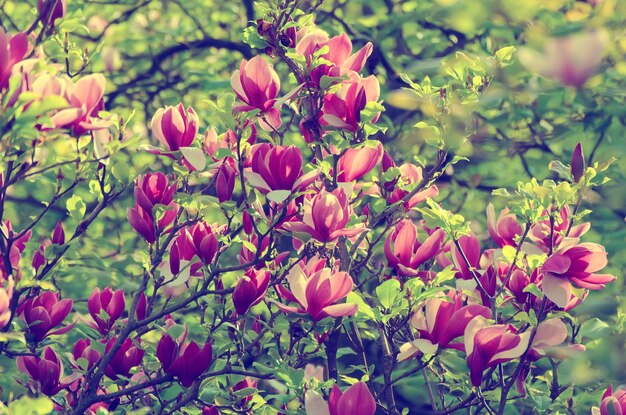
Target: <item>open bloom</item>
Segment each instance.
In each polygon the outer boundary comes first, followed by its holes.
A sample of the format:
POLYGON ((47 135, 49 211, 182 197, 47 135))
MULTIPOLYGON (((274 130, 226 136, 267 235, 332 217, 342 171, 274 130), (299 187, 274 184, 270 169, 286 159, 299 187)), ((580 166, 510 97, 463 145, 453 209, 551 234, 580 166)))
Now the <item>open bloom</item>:
MULTIPOLYGON (((422 168, 409 163, 405 163, 398 168, 400 173, 395 189, 388 194, 388 202, 392 204, 403 200, 411 191, 416 185, 420 187, 423 177, 422 168)), ((405 209, 409 209, 429 198, 433 198, 439 194, 437 186, 433 185, 424 188, 416 193, 404 202, 405 209)))
POLYGON ((341 188, 337 188, 331 192, 323 189, 310 200, 305 200, 304 207, 303 218, 301 222, 294 221, 285 223, 283 227, 288 231, 307 234, 318 241, 324 243, 329 242, 333 242, 341 236, 352 237, 358 235, 364 228, 346 228, 350 218, 351 211, 345 191, 341 188))
MULTIPOLYGON (((550 246, 555 250, 559 248, 562 243, 576 240, 586 233, 590 227, 590 222, 585 222, 577 225, 569 226, 572 220, 569 206, 565 205, 561 210, 554 220, 553 226, 548 218, 533 225, 529 234, 529 238, 544 252, 550 252, 550 246)), ((549 211, 543 214, 548 215, 549 211)))
MULTIPOLYGON (((361 79, 357 82, 345 82, 337 93, 325 95, 320 120, 321 125, 328 126, 353 132, 357 131, 362 120, 361 113, 369 102, 376 102, 380 95, 380 84, 374 75, 361 79)), ((372 122, 377 121, 378 115, 373 117, 372 122)))
POLYGON ((294 192, 303 190, 317 178, 319 172, 315 170, 303 175, 302 168, 303 160, 301 150, 295 146, 275 146, 268 143, 261 143, 253 146, 251 152, 252 156, 251 167, 251 171, 245 174, 247 180, 254 186, 261 191, 265 193, 278 190, 286 190, 294 192))
MULTIPOLYGON (((336 317, 352 315, 356 313, 358 309, 357 304, 347 303, 336 304, 352 291, 353 279, 345 272, 336 272, 329 268, 322 268, 314 271, 309 267, 300 263, 291 269, 287 277, 290 290, 278 285, 277 290, 281 297, 297 304, 297 306, 287 306, 279 303, 275 304, 283 311, 291 313, 309 314, 315 322, 329 316, 336 317)), ((314 265, 313 269, 318 268, 314 265)))
POLYGON ((573 284, 579 287, 592 290, 599 290, 604 288, 605 284, 615 280, 615 276, 608 274, 596 274, 607 265, 607 254, 602 246, 594 243, 582 243, 561 248, 552 254, 544 263, 541 268, 543 275, 542 288, 547 297, 559 307, 566 307, 571 297, 573 284))
POLYGON ((256 56, 248 61, 243 59, 239 70, 236 70, 231 77, 231 85, 236 95, 244 103, 233 108, 235 112, 242 112, 254 110, 260 110, 260 126, 266 130, 277 129, 282 123, 280 116, 280 110, 275 107, 276 102, 276 98, 280 89, 280 79, 270 64, 262 56, 256 56))
POLYGON ((343 393, 336 384, 334 385, 329 395, 328 403, 324 401, 323 397, 318 393, 313 390, 307 391, 305 397, 305 405, 306 415, 373 415, 376 411, 376 403, 366 384, 362 382, 357 382, 351 386, 343 393))
POLYGON ((408 219, 404 219, 397 223, 388 235, 385 241, 384 251, 389 265, 397 270, 399 275, 406 276, 414 276, 418 274, 418 269, 422 264, 438 255, 442 248, 445 237, 445 233, 441 228, 435 231, 422 242, 417 239, 417 227, 408 219))
POLYGON ((513 326, 500 324, 496 325, 490 325, 484 317, 478 316, 471 320, 465 329, 464 338, 465 348, 467 355, 467 362, 470 372, 470 376, 472 385, 477 387, 481 385, 483 373, 486 369, 496 366, 499 364, 513 360, 521 356, 528 349, 531 332, 530 331, 518 334, 513 326))
POLYGON ((270 273, 266 270, 257 270, 253 268, 247 271, 237 284, 233 292, 232 297, 237 314, 242 315, 246 314, 249 309, 263 300, 268 288, 270 280, 270 273))
POLYGON ((101 291, 97 286, 92 292, 87 302, 89 312, 95 324, 89 324, 95 328, 102 334, 108 333, 112 328, 115 323, 122 315, 125 309, 125 297, 122 289, 114 291, 110 288, 106 287, 101 291))
POLYGON ((510 246, 516 247, 515 237, 522 235, 523 231, 521 226, 518 222, 515 214, 510 213, 508 208, 503 209, 496 219, 494 206, 490 203, 487 208, 487 226, 492 239, 499 247, 510 246))
POLYGON ((337 178, 339 182, 351 182, 359 179, 374 169, 382 160, 384 150, 381 142, 377 141, 373 147, 366 145, 356 148, 350 148, 345 151, 337 163, 337 169, 338 171, 337 178))
MULTIPOLYGON (((113 357, 105 369, 105 373, 110 379, 115 380, 119 377, 129 377, 132 369, 140 364, 143 358, 145 351, 138 347, 133 339, 127 338, 122 344, 113 357)), ((105 353, 109 352, 117 339, 116 337, 112 337, 107 343, 105 349, 105 353)))
POLYGON ((106 86, 106 78, 101 74, 93 74, 82 77, 75 83, 68 83, 66 90, 66 98, 70 106, 57 112, 50 118, 52 123, 52 128, 71 128, 74 134, 79 136, 93 130, 107 127, 108 125, 98 118, 98 112, 104 110, 104 103, 103 98, 106 86))
POLYGON ((13 71, 13 67, 25 57, 28 51, 28 36, 24 33, 17 33, 11 36, 6 33, 4 29, 0 28, 0 91, 8 87, 9 83, 9 79, 13 71))
POLYGON ((614 391, 611 384, 606 390, 602 397, 600 408, 593 408, 592 413, 594 415, 622 415, 626 414, 626 388, 622 387, 614 391))
POLYGON ((400 347, 399 361, 406 360, 419 352, 433 354, 439 349, 451 348, 463 351, 464 343, 453 343, 453 340, 463 335, 467 326, 471 320, 478 316, 491 319, 490 309, 479 304, 463 305, 462 292, 458 291, 450 291, 446 297, 430 298, 420 305, 411 320, 411 324, 418 334, 419 338, 400 347))
POLYGON ((57 335, 65 333, 74 327, 75 323, 53 330, 57 327, 61 325, 64 319, 68 316, 72 309, 74 302, 70 299, 59 300, 59 294, 47 291, 35 297, 30 298, 23 302, 18 308, 18 312, 28 325, 27 332, 32 337, 33 341, 38 342, 51 335, 57 335))
POLYGON ((353 46, 349 37, 344 33, 329 39, 327 32, 317 29, 308 31, 303 30, 298 33, 299 40, 296 46, 296 53, 305 57, 307 65, 311 69, 309 74, 311 84, 318 85, 322 76, 338 77, 344 75, 355 77, 363 68, 373 49, 372 43, 368 42, 365 46, 352 54, 353 46), (318 56, 326 62, 311 68, 314 58, 315 53, 326 46, 328 51, 318 56))
POLYGON ((193 383, 209 366, 212 360, 212 344, 208 342, 201 348, 193 341, 186 343, 187 331, 185 328, 185 332, 176 340, 166 334, 163 335, 157 346, 156 355, 162 365, 164 372, 176 376, 180 382, 185 387, 190 387, 193 383))
POLYGON ((159 108, 154 115, 151 122, 152 135, 169 151, 176 151, 183 147, 190 147, 194 140, 198 129, 199 120, 195 112, 192 107, 185 108, 183 104, 179 103, 176 107, 168 106, 164 108, 159 108))
POLYGON ((61 359, 49 346, 44 349, 42 357, 34 356, 18 356, 16 361, 19 371, 26 374, 30 377, 30 384, 46 396, 53 396, 68 386, 72 382, 65 379, 60 379, 63 374, 63 365, 61 359))

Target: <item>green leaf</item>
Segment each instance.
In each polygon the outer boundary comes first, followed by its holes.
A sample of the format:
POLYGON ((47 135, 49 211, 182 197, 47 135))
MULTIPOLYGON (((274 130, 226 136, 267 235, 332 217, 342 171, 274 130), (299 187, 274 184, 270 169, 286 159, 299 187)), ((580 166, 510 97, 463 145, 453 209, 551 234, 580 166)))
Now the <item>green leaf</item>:
POLYGON ((46 415, 52 413, 54 408, 53 402, 48 397, 41 397, 33 398, 25 396, 17 400, 10 403, 8 407, 10 415, 46 415))
POLYGON ((386 309, 390 309, 395 303, 397 298, 401 291, 401 286, 399 281, 395 279, 389 279, 378 286, 375 291, 378 298, 382 306, 386 309))
POLYGON ((66 208, 70 217, 76 221, 80 221, 84 217, 86 210, 86 205, 80 196, 74 194, 66 201, 66 208))
POLYGON ((606 335, 610 332, 610 326, 605 322, 597 318, 593 318, 584 322, 581 327, 579 333, 580 337, 586 337, 592 339, 597 339, 602 337, 606 335))
POLYGON ((289 190, 276 190, 269 192, 266 196, 266 198, 275 203, 281 203, 285 201, 291 195, 291 191, 289 190))
POLYGON ((512 58, 513 55, 516 50, 517 49, 513 46, 509 46, 501 48, 495 52, 495 56, 498 62, 505 63, 509 62, 512 58))
POLYGON ((206 157, 202 149, 198 148, 190 147, 181 147, 180 150, 183 156, 191 165, 195 170, 200 171, 204 170, 206 166, 206 157))

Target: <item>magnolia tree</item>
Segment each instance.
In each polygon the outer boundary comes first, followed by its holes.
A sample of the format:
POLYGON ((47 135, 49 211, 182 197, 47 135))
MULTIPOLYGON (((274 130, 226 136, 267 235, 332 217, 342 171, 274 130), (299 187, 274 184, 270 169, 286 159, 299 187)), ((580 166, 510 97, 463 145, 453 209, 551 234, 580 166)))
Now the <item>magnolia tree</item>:
MULTIPOLYGON (((151 143, 129 151, 138 141, 127 133, 127 122, 106 109, 104 75, 86 74, 88 58, 77 72, 48 58, 42 46, 65 11, 63 1, 40 1, 38 19, 23 33, 0 32, 0 80, 2 143, 0 194, 1 235, 0 348, 3 364, 16 364, 21 393, 6 398, 9 413, 107 414, 128 413, 361 415, 419 413, 422 402, 399 400, 396 388, 400 382, 418 382, 426 388, 430 413, 533 413, 532 406, 564 412, 573 405, 572 384, 559 378, 559 365, 585 351, 580 323, 570 314, 594 290, 601 290, 616 277, 603 272, 608 256, 601 245, 584 241, 591 224, 585 221, 585 195, 604 182, 607 163, 586 164, 582 143, 570 151, 571 161, 550 164, 560 179, 520 182, 515 189, 493 191, 499 212, 491 204, 484 215, 489 237, 478 237, 464 218, 437 202, 437 179, 462 158, 452 156, 441 139, 435 158, 399 163, 377 138, 382 129, 379 79, 361 73, 375 45, 355 48, 346 33, 332 37, 309 22, 315 6, 304 13, 291 1, 280 3, 246 32, 252 44, 264 45, 257 56, 243 61, 230 80, 233 93, 209 104, 224 122, 219 126, 204 125, 194 109, 182 103, 157 110, 151 121, 151 143), (58 285, 54 270, 70 249, 128 188, 135 200, 127 209, 127 220, 142 244, 135 256, 139 265, 126 287, 100 286, 84 298, 70 298, 58 285), (54 183, 55 193, 43 198, 40 213, 16 229, 4 207, 17 203, 12 195, 24 183, 54 183), (123 154, 155 154, 160 163, 133 180, 117 157, 123 154), (43 219, 64 202, 69 217, 52 229, 42 229, 43 219), (95 198, 87 206, 76 193, 86 186, 95 198), (49 237, 34 241, 33 233, 49 237)), ((603 415, 626 413, 626 389, 609 388, 593 410, 603 415)), ((445 92, 420 90, 428 99, 445 101, 445 92)), ((578 85, 592 73, 566 74, 578 85)), ((90 276, 75 275, 77 285, 90 276)))

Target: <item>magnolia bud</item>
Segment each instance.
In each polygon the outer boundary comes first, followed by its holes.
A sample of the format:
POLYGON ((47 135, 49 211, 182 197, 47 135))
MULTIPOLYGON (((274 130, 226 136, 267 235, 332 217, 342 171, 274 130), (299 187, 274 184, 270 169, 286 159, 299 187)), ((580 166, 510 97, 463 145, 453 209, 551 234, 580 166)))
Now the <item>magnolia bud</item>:
POLYGON ((581 179, 585 173, 586 165, 581 143, 579 142, 575 148, 573 154, 571 161, 571 172, 574 182, 578 183, 581 179))

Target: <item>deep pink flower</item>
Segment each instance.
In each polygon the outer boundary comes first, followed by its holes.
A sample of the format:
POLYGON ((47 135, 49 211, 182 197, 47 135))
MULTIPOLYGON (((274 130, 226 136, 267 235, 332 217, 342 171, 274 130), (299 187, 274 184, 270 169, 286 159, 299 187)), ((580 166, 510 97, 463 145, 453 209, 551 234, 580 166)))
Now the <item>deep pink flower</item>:
MULTIPOLYGON (((552 246, 553 250, 557 250, 564 241, 570 241, 579 238, 589 230, 590 226, 589 222, 582 223, 578 225, 573 225, 570 230, 570 224, 572 220, 569 206, 565 205, 554 220, 554 229, 551 228, 550 220, 546 219, 533 225, 529 234, 529 238, 544 252, 550 252, 550 238, 552 235, 552 246)), ((549 215, 549 212, 544 212, 544 215, 549 215)))
POLYGON ((528 359, 531 361, 536 361, 545 356, 549 356, 558 359, 562 359, 571 355, 585 350, 585 346, 580 344, 563 344, 567 338, 567 326, 558 318, 552 318, 543 321, 538 325, 528 353, 528 359))
POLYGON ((90 370, 99 360, 101 356, 100 352, 95 349, 91 347, 91 339, 79 339, 73 348, 72 357, 74 361, 73 363, 76 367, 86 371, 90 370), (79 359, 84 359, 86 362, 86 366, 81 366, 79 359))
POLYGON ((52 244, 59 245, 63 245, 65 242, 65 233, 62 226, 62 222, 59 220, 56 225, 53 232, 52 240, 52 244))
POLYGON ((594 415, 598 414, 601 415, 622 415, 626 414, 626 388, 622 387, 613 392, 612 386, 609 386, 603 395, 599 410, 599 412, 595 407, 594 415))
POLYGON ((331 192, 323 189, 309 200, 305 199, 304 204, 303 218, 301 222, 288 222, 283 225, 284 230, 296 233, 306 233, 316 240, 323 243, 329 242, 333 242, 341 236, 352 237, 357 235, 365 229, 361 228, 346 228, 351 216, 351 211, 345 191, 341 188, 337 188, 331 192))
POLYGON ((28 41, 28 36, 24 33, 17 33, 13 35, 9 35, 0 27, 0 91, 9 87, 9 79, 12 73, 14 65, 23 60, 27 53, 29 48, 28 41))
POLYGON ((381 142, 376 141, 374 147, 364 145, 358 148, 350 148, 345 151, 337 163, 337 169, 338 171, 337 178, 339 182, 351 182, 359 179, 367 174, 375 168, 382 160, 384 150, 381 142))
POLYGON ((237 171, 235 168, 235 162, 231 157, 226 157, 219 167, 215 177, 215 184, 216 192, 219 202, 222 203, 231 199, 234 191, 235 181, 237 175, 237 171))
POLYGON ((57 354, 48 346, 44 349, 42 358, 35 356, 18 356, 16 360, 17 366, 19 371, 29 376, 31 380, 31 384, 42 393, 48 396, 53 396, 68 386, 71 382, 67 378, 61 379, 63 375, 63 365, 61 360, 57 354))
POLYGON ((586 169, 586 165, 585 158, 583 153, 582 144, 579 142, 576 146, 573 153, 571 161, 571 173, 573 181, 577 183, 581 180, 584 174, 586 169))
POLYGON ((338 77, 344 75, 355 77, 364 66, 373 49, 373 45, 369 42, 362 48, 353 54, 352 52, 353 46, 351 40, 345 33, 331 38, 323 30, 318 30, 306 31, 302 30, 298 35, 299 39, 296 48, 296 53, 305 57, 307 62, 307 66, 310 70, 309 76, 312 86, 319 86, 319 82, 322 76, 338 77), (314 53, 325 47, 329 48, 327 52, 318 56, 327 62, 311 68, 314 58, 314 53))
POLYGON ((220 411, 219 410, 216 406, 212 405, 213 406, 204 406, 202 410, 202 414, 200 415, 220 415, 220 411))
POLYGON ((596 274, 607 265, 607 255, 605 249, 600 245, 593 243, 582 243, 577 245, 563 247, 552 254, 544 263, 541 268, 543 275, 542 288, 547 297, 559 307, 566 307, 571 297, 573 284, 579 287, 592 290, 599 290, 604 288, 605 284, 615 280, 615 276, 608 274, 596 274))
MULTIPOLYGON (((218 239, 217 237, 220 232, 219 227, 215 226, 212 226, 205 222, 199 222, 186 229, 186 233, 197 256, 204 264, 210 264, 216 256, 218 247, 218 239)), ((188 260, 192 258, 184 258, 188 260)))
POLYGON ((529 345, 530 331, 518 334, 513 326, 500 324, 496 325, 490 325, 484 317, 478 316, 471 320, 465 329, 464 336, 465 350, 467 354, 467 362, 470 372, 471 384, 476 387, 481 386, 483 373, 487 369, 515 359, 521 356, 527 349, 529 345))
POLYGON ((245 173, 246 178, 251 184, 262 192, 266 193, 277 190, 288 190, 294 192, 303 190, 315 180, 320 173, 316 170, 303 175, 302 166, 303 161, 301 150, 295 146, 277 146, 267 143, 253 145, 251 152, 251 171, 245 173))
POLYGON ((152 135, 169 151, 177 151, 182 147, 190 147, 194 140, 199 126, 199 120, 195 112, 192 107, 185 108, 183 104, 179 103, 176 107, 168 106, 164 108, 159 108, 154 115, 151 122, 152 135))
POLYGON ((158 204, 168 206, 173 200, 173 196, 177 190, 177 183, 174 177, 169 177, 160 172, 154 173, 146 173, 145 175, 137 177, 134 192, 136 202, 147 212, 152 212, 153 207, 158 204))
POLYGON ((163 213, 161 219, 158 220, 156 230, 154 221, 155 222, 152 211, 145 211, 137 202, 133 208, 127 208, 127 218, 130 224, 149 244, 153 244, 160 235, 162 231, 174 222, 178 213, 179 205, 174 202, 171 202, 163 213))
MULTIPOLYGON (((235 392, 242 390, 249 389, 256 389, 258 384, 258 380, 254 380, 247 376, 244 379, 238 382, 233 386, 232 391, 235 392)), ((252 394, 240 399, 240 405, 244 406, 252 400, 253 395, 252 394)))
POLYGON ((468 280, 473 279, 473 273, 472 269, 479 269, 481 253, 480 244, 477 237, 472 233, 470 231, 470 234, 459 237, 458 242, 461 248, 461 250, 453 243, 450 244, 450 255, 454 268, 457 272, 456 277, 461 279, 468 280), (467 264, 468 262, 471 268, 469 268, 467 264))
POLYGON ((55 28, 55 21, 60 18, 63 18, 67 10, 67 0, 37 0, 37 8, 41 21, 44 26, 48 23, 50 28, 55 28))
POLYGON ((193 383, 210 365, 212 361, 212 345, 208 340, 202 349, 193 341, 185 343, 187 335, 187 327, 179 338, 175 340, 166 333, 162 336, 157 346, 156 355, 163 368, 163 372, 176 376, 180 382, 185 388, 190 387, 193 383))
MULTIPOLYGON (((32 235, 32 229, 24 233, 20 233, 16 234, 13 229, 11 222, 8 220, 0 223, 0 229, 5 236, 13 240, 9 255, 12 270, 19 270, 21 258, 22 254, 26 248, 26 244, 30 239, 32 235), (17 236, 21 234, 18 239, 17 236)), ((8 279, 8 277, 4 260, 4 255, 0 255, 0 281, 8 279)), ((2 181, 0 179, 0 186, 2 185, 2 181)))
MULTIPOLYGON (((372 75, 355 82, 344 82, 341 88, 337 93, 325 95, 320 122, 321 125, 353 132, 357 131, 361 122, 361 112, 366 106, 368 102, 376 102, 380 94, 380 86, 376 77, 372 75)), ((375 116, 371 122, 375 122, 378 116, 375 116)))
POLYGON ((366 384, 362 382, 358 382, 350 386, 343 394, 338 386, 334 385, 329 395, 328 403, 326 403, 321 395, 313 390, 306 391, 305 399, 305 405, 306 415, 374 415, 376 411, 376 402, 373 397, 366 384))
POLYGON ((89 312, 95 323, 90 325, 102 334, 107 334, 113 327, 115 323, 123 314, 125 310, 125 296, 122 289, 113 291, 110 287, 105 287, 102 291, 96 287, 92 292, 87 302, 89 312))
POLYGON ((338 272, 328 268, 319 268, 325 264, 314 259, 312 264, 304 264, 302 261, 291 269, 287 277, 290 289, 277 285, 276 288, 281 297, 298 305, 296 306, 288 306, 274 302, 282 311, 290 313, 308 314, 315 322, 329 316, 336 317, 352 315, 358 311, 358 305, 351 303, 337 303, 351 292, 353 284, 352 278, 345 272, 338 272))
POLYGON ((417 239, 417 228, 410 219, 403 219, 397 223, 388 235, 385 241, 384 252, 390 266, 396 269, 399 275, 404 276, 414 276, 418 274, 418 268, 427 261, 433 258, 441 252, 445 238, 445 233, 441 228, 435 231, 422 242, 417 239))
POLYGON ((6 282, 0 282, 0 329, 4 328, 8 323, 11 319, 11 310, 10 305, 13 294, 14 283, 12 277, 6 282))
POLYGON ((453 340, 463 335, 468 324, 477 316, 481 316, 485 318, 491 318, 491 312, 489 308, 477 304, 463 305, 463 292, 451 290, 446 297, 430 298, 420 305, 413 315, 411 321, 412 326, 417 332, 419 337, 415 340, 401 346, 398 360, 402 361, 414 356, 418 352, 433 354, 439 349, 451 348, 464 351, 464 345, 460 343, 453 343, 453 340))
MULTIPOLYGON (((126 338, 105 369, 106 376, 113 380, 117 380, 119 376, 128 378, 132 369, 140 364, 143 358, 145 351, 140 348, 136 345, 134 340, 130 338, 126 338)), ((117 337, 112 337, 107 343, 105 349, 105 353, 109 352, 117 340, 117 337)))
POLYGON ((487 208, 487 226, 492 239, 499 247, 510 246, 516 247, 515 238, 522 235, 523 231, 522 227, 518 222, 515 214, 510 213, 508 208, 503 209, 496 218, 494 206, 490 203, 487 208))
POLYGON ((234 305, 238 315, 243 315, 247 313, 249 309, 263 300, 268 288, 270 280, 270 273, 266 270, 257 270, 253 268, 248 270, 238 282, 233 292, 232 297, 234 305))
MULTIPOLYGON (((409 163, 405 163, 399 167, 400 175, 395 189, 391 191, 388 197, 388 202, 391 204, 395 203, 405 198, 411 191, 415 185, 420 185, 423 179, 422 168, 409 163)), ((414 195, 404 202, 405 209, 409 209, 429 198, 433 198, 439 194, 438 186, 433 185, 425 187, 414 195)))
POLYGON ((266 130, 276 129, 280 127, 282 123, 280 116, 280 109, 275 107, 276 102, 276 98, 280 90, 280 79, 270 64, 262 56, 256 56, 248 61, 242 60, 239 70, 236 70, 231 77, 231 85, 236 95, 244 104, 238 105, 232 110, 235 112, 244 112, 254 110, 260 110, 260 126, 266 130))
POLYGON ((26 331, 33 341, 38 342, 51 335, 57 335, 65 333, 74 327, 75 323, 53 330, 56 327, 60 326, 71 311, 73 306, 73 301, 70 299, 59 300, 59 294, 47 291, 35 297, 29 298, 20 304, 18 311, 22 318, 28 325, 26 331))
POLYGON ((106 127, 108 124, 97 118, 98 112, 104 110, 104 103, 103 98, 106 87, 106 78, 101 74, 91 74, 83 77, 73 84, 68 84, 66 92, 66 98, 71 107, 63 109, 51 116, 52 128, 71 128, 73 132, 77 136, 81 136, 89 131, 106 127))

